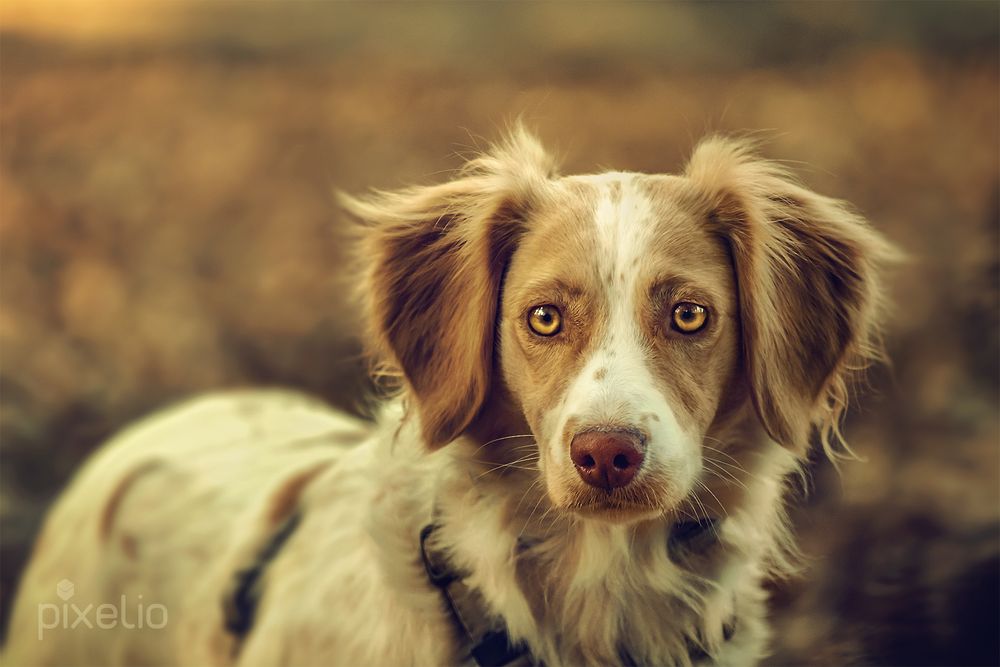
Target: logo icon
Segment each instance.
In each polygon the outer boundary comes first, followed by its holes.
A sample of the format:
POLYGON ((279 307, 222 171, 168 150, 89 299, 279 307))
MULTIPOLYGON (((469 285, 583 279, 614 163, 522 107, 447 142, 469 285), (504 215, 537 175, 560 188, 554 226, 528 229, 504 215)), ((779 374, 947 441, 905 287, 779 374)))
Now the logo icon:
POLYGON ((75 587, 73 583, 67 579, 63 579, 56 585, 56 592, 59 598, 64 601, 67 601, 75 595, 75 587))

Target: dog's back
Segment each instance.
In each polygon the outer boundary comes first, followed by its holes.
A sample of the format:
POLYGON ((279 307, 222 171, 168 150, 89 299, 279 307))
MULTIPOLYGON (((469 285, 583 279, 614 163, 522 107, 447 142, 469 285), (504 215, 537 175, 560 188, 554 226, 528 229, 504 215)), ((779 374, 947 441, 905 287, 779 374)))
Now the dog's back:
POLYGON ((5 664, 107 664, 110 654, 116 664, 152 664, 169 662, 191 627, 178 622, 188 609, 213 609, 222 615, 222 600, 239 563, 247 561, 281 522, 287 520, 300 493, 313 477, 335 464, 345 445, 361 441, 370 430, 362 421, 334 412, 318 401, 290 392, 273 390, 222 393, 188 402, 142 421, 120 434, 86 465, 50 513, 22 582, 8 637, 5 664))

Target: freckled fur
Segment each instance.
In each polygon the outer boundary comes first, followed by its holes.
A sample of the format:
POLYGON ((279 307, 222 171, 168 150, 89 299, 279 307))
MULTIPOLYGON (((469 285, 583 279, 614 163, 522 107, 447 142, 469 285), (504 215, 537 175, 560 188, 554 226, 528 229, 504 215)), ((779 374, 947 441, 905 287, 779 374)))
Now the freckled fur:
POLYGON ((810 192, 744 142, 712 137, 697 148, 683 176, 651 176, 622 172, 561 178, 538 141, 518 127, 507 140, 473 161, 448 183, 342 200, 359 225, 364 274, 361 288, 374 371, 399 385, 372 425, 363 424, 310 399, 286 392, 237 392, 206 397, 154 415, 117 436, 87 464, 50 515, 18 596, 5 657, 7 664, 424 665, 457 663, 455 628, 438 591, 428 584, 417 556, 419 530, 433 519, 440 525, 435 537, 509 631, 547 665, 618 664, 624 650, 639 664, 691 665, 692 646, 705 652, 698 665, 754 665, 767 654, 765 578, 795 572, 796 554, 783 507, 788 479, 799 471, 813 428, 832 456, 849 375, 877 354, 879 267, 892 256, 892 247, 846 205, 810 192), (77 603, 116 601, 122 593, 167 605, 172 619, 163 631, 53 632, 37 642, 34 613, 63 577, 77 583, 77 603), (573 437, 582 430, 623 428, 642 435, 646 456, 631 485, 608 493, 584 485, 567 456, 573 437), (253 631, 240 645, 223 628, 221 601, 272 534, 275 523, 297 508, 302 522, 268 568, 253 631), (676 520, 719 516, 718 541, 702 554, 669 550, 668 537, 676 520), (672 305, 685 299, 707 306, 711 314, 703 331, 689 337, 669 328, 672 305), (549 340, 530 334, 524 320, 529 307, 545 303, 561 309, 564 330, 549 340), (727 641, 722 627, 735 617, 736 633, 727 641))

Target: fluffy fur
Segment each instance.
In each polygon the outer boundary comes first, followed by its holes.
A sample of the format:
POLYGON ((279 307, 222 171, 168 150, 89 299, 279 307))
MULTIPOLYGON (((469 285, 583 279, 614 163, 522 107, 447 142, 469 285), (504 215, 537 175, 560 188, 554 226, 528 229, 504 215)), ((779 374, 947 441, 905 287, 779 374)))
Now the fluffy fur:
POLYGON ((438 591, 428 584, 418 558, 418 532, 434 519, 437 539, 511 634, 549 666, 618 663, 626 653, 639 664, 753 665, 768 651, 764 578, 790 573, 795 554, 782 509, 788 478, 798 470, 814 432, 833 456, 850 374, 877 356, 880 293, 877 270, 893 251, 855 212, 798 184, 778 165, 755 156, 749 143, 717 137, 702 142, 679 177, 623 173, 562 177, 536 139, 517 128, 506 141, 473 160, 449 183, 342 201, 362 226, 368 335, 379 372, 400 379, 400 394, 386 403, 373 427, 294 393, 260 391, 214 395, 175 407, 126 430, 90 461, 51 512, 22 582, 6 649, 9 664, 424 665, 457 663, 455 629, 438 591), (567 454, 575 435, 596 430, 636 433, 646 456, 632 484, 609 492, 586 485, 567 454), (268 568, 252 633, 241 643, 223 629, 222 604, 238 571, 248 565, 284 519, 298 510, 302 523, 268 568), (164 628, 60 628, 38 605, 60 604, 55 587, 64 578, 76 584, 72 604, 162 604, 170 614, 164 628), (693 517, 721 519, 714 544, 690 551, 669 543, 671 526, 693 517), (559 308, 563 329, 549 339, 530 332, 525 315, 542 303, 559 308), (704 329, 688 336, 670 326, 674 305, 691 302, 708 308, 704 329), (736 632, 727 640, 722 629, 733 618, 736 632))

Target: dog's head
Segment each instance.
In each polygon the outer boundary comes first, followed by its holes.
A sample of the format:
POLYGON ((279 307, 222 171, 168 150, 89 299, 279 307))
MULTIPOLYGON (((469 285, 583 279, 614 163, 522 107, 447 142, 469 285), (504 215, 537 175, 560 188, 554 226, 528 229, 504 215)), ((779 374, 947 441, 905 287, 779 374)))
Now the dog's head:
POLYGON ((371 266, 364 284, 375 354, 401 371, 428 447, 441 447, 469 430, 499 393, 523 418, 537 442, 539 466, 551 501, 560 508, 603 519, 628 520, 664 514, 690 494, 699 477, 713 426, 750 406, 774 441, 802 455, 816 426, 826 442, 843 408, 845 378, 871 354, 880 298, 875 269, 890 247, 861 219, 843 205, 796 184, 780 166, 754 156, 745 142, 712 137, 699 145, 682 176, 613 173, 559 178, 550 157, 530 135, 518 128, 507 141, 471 162, 449 183, 359 199, 343 198, 346 208, 367 224, 365 252, 371 266))

